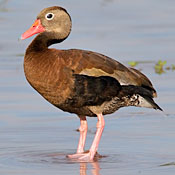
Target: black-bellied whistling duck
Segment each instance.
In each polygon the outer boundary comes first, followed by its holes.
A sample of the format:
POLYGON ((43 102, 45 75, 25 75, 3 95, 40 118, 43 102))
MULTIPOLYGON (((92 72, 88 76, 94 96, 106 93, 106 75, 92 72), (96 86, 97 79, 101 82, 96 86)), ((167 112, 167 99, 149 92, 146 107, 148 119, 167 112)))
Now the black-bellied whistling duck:
POLYGON ((35 34, 39 33, 29 46, 27 48, 24 60, 24 69, 26 78, 33 88, 37 91, 47 100, 52 104, 64 111, 77 114, 80 119, 80 138, 76 154, 68 155, 68 157, 88 161, 93 160, 96 154, 105 123, 103 115, 112 113, 122 107, 129 106, 147 107, 162 110, 153 100, 153 97, 156 97, 156 92, 148 78, 136 69, 126 67, 120 63, 102 54, 90 51, 74 49, 66 50, 49 49, 48 47, 53 44, 61 42, 67 38, 71 30, 71 20, 70 16, 64 8, 56 6, 42 9, 33 25, 22 35, 21 39, 25 39, 35 34), (91 147, 87 153, 84 149, 87 131, 87 123, 86 116, 94 117, 98 118, 96 135, 91 147))

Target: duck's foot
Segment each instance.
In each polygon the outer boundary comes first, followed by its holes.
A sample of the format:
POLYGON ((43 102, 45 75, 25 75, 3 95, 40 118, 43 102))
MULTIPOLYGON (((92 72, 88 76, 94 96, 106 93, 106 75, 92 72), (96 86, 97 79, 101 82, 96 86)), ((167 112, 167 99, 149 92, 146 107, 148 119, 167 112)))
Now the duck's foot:
POLYGON ((68 155, 67 156, 68 158, 77 160, 82 161, 89 161, 98 160, 96 159, 103 157, 101 155, 96 152, 95 155, 91 155, 93 154, 89 151, 85 151, 84 153, 79 153, 68 155))

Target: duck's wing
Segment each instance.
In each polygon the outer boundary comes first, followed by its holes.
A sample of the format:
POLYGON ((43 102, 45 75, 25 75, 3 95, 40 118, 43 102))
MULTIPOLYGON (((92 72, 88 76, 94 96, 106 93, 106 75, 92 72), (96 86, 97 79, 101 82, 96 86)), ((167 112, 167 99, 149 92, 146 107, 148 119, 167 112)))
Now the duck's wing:
POLYGON ((72 87, 71 95, 67 98, 66 103, 73 107, 77 107, 90 106, 99 106, 105 102, 107 102, 111 100, 118 95, 122 88, 120 84, 115 78, 108 76, 99 76, 99 77, 84 75, 77 74, 73 74, 74 83, 72 87))
POLYGON ((146 89, 151 91, 153 96, 155 97, 157 96, 156 91, 153 87, 152 83, 151 82, 144 74, 137 70, 133 68, 128 68, 126 67, 122 64, 117 61, 106 56, 98 53, 84 50, 80 50, 73 49, 68 51, 72 53, 71 54, 69 53, 71 59, 69 60, 69 64, 75 73, 81 75, 85 75, 94 77, 107 76, 115 78, 120 84, 121 85, 131 85, 144 87, 146 89))

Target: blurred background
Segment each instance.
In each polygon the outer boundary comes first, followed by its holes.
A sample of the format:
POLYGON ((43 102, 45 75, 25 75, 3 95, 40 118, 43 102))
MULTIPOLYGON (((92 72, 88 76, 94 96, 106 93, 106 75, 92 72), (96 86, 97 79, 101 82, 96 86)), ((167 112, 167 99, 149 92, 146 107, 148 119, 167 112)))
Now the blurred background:
MULTIPOLYGON (((5 175, 10 174, 60 174, 97 174, 106 175, 110 170, 110 174, 147 174, 174 174, 175 170, 175 99, 175 57, 175 1, 169 0, 154 0, 150 1, 146 0, 90 0, 86 1, 78 0, 34 0, 27 1, 19 0, 0 0, 0 173, 5 175), (62 49, 77 48, 99 52, 115 59, 127 66, 131 66, 140 70, 149 77, 157 90, 158 94, 156 101, 164 111, 163 113, 149 109, 137 108, 132 107, 124 108, 109 116, 105 116, 106 122, 106 126, 99 151, 105 157, 93 163, 86 163, 72 162, 66 159, 65 155, 75 152, 78 140, 79 134, 76 130, 79 126, 79 119, 74 115, 65 113, 54 107, 46 101, 34 90, 30 87, 25 78, 23 71, 23 59, 25 50, 34 37, 23 41, 19 40, 21 34, 29 28, 33 23, 38 13, 44 8, 53 5, 65 7, 71 16, 73 24, 70 36, 62 43, 53 46, 51 47, 62 49)), ((96 118, 88 118, 89 128, 87 142, 87 150, 91 143, 96 129, 96 118)))

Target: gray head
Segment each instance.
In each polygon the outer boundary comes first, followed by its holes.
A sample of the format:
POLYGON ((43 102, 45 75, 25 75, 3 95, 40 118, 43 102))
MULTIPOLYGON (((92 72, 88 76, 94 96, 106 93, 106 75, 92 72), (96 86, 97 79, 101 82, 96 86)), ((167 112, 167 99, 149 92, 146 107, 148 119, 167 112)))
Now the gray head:
POLYGON ((71 18, 70 16, 64 8, 57 6, 52 6, 54 7, 49 7, 42 10, 38 15, 36 20, 29 30, 28 30, 23 34, 21 38, 24 39, 25 39, 35 34, 40 33, 38 37, 47 39, 47 46, 48 46, 55 43, 60 42, 67 38, 70 33, 72 25, 71 18))

